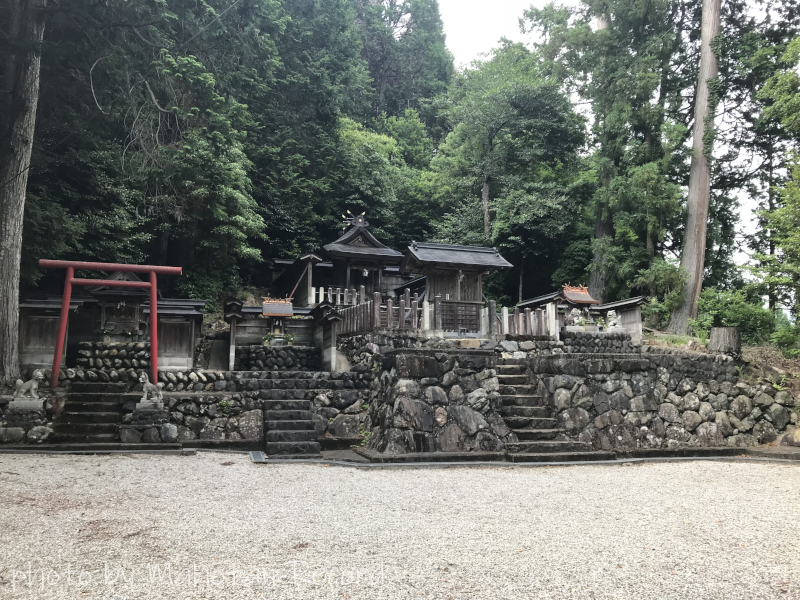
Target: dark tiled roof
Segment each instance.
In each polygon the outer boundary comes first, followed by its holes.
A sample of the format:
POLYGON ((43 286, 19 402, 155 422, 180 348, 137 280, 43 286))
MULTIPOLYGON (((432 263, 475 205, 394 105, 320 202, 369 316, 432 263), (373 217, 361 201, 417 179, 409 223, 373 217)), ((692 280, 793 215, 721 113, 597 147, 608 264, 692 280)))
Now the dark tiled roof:
POLYGON ((337 254, 350 256, 365 257, 373 256, 377 257, 401 259, 403 255, 399 252, 389 248, 376 239, 364 225, 355 225, 346 230, 341 237, 329 244, 322 247, 333 255, 337 254), (353 245, 351 242, 359 237, 363 240, 365 245, 353 245))
POLYGON ((373 256, 390 257, 398 259, 402 257, 401 253, 392 249, 385 247, 355 246, 357 245, 340 244, 335 242, 324 246, 324 249, 332 254, 339 253, 363 256, 373 256))
POLYGON ((534 308, 540 305, 549 303, 562 296, 562 292, 554 292, 549 294, 548 294, 523 301, 517 304, 518 307, 523 308, 527 308, 529 307, 534 308))
POLYGON ((409 252, 419 263, 426 264, 439 263, 470 266, 501 268, 508 268, 513 266, 501 256, 495 248, 414 242, 409 248, 409 252))
POLYGON ((646 296, 639 296, 626 299, 597 305, 591 308, 591 310, 610 310, 620 308, 630 308, 646 303, 646 296))

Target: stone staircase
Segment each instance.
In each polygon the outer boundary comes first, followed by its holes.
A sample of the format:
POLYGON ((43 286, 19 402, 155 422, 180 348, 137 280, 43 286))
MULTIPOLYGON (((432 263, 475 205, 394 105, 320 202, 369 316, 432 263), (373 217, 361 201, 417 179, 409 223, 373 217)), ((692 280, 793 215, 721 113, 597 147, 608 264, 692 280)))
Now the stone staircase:
MULTIPOLYGON (((318 394, 333 389, 343 389, 343 381, 330 379, 330 372, 300 371, 282 373, 282 377, 278 379, 266 380, 271 388, 259 390, 259 397, 263 403, 266 445, 265 450, 268 457, 284 459, 321 457, 321 449, 311 411, 313 398, 318 394)), ((247 381, 246 388, 251 389, 263 385, 263 379, 252 379, 243 374, 242 381, 247 381)))
POLYGON ((515 462, 552 462, 614 459, 613 453, 594 451, 589 444, 568 439, 565 430, 558 427, 554 414, 554 409, 535 385, 531 384, 527 371, 527 365, 525 359, 504 359, 496 366, 503 405, 501 413, 507 426, 516 434, 518 442, 507 444, 510 458, 515 462))
POLYGON ((116 383, 101 383, 75 382, 71 391, 68 395, 61 414, 53 423, 53 441, 57 443, 90 444, 112 444, 119 442, 119 426, 121 421, 122 395, 126 384, 116 383))

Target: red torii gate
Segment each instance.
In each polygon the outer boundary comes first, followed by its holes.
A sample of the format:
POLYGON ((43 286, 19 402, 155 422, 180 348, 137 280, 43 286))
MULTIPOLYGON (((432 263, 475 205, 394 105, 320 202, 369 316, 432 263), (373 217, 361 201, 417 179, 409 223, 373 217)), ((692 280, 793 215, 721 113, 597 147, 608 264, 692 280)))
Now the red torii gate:
POLYGON ((59 330, 55 350, 50 384, 54 389, 57 385, 67 325, 69 307, 73 285, 99 285, 111 287, 145 288, 150 290, 150 348, 151 382, 156 383, 158 378, 157 345, 157 274, 182 275, 182 267, 177 267, 73 261, 62 261, 41 259, 38 264, 44 268, 66 268, 66 276, 61 308, 59 330), (114 271, 144 273, 149 273, 149 281, 141 282, 74 278, 75 269, 98 271, 114 271))

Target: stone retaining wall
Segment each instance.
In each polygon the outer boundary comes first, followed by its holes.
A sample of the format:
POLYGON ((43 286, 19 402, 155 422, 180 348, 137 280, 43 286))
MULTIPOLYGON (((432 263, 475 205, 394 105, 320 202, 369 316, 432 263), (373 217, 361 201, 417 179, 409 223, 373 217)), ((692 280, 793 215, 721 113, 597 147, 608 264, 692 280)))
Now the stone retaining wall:
POLYGON ((732 359, 723 355, 661 353, 653 352, 634 360, 610 356, 566 355, 553 359, 542 358, 532 362, 532 372, 537 373, 555 409, 559 424, 571 438, 590 443, 598 450, 641 448, 675 448, 687 446, 750 446, 773 441, 790 424, 798 421, 794 397, 787 391, 778 391, 767 385, 754 385, 738 380, 732 359))
POLYGON ((800 420, 792 393, 739 380, 732 357, 652 347, 632 341, 628 334, 570 333, 562 340, 512 338, 481 343, 481 350, 463 350, 459 339, 422 338, 411 335, 364 334, 339 338, 338 348, 352 364, 375 374, 369 395, 368 425, 372 427, 368 448, 391 453, 473 450, 499 451, 517 440, 499 414, 500 401, 495 366, 500 359, 513 359, 523 367, 533 391, 544 396, 564 433, 559 437, 588 443, 598 450, 708 446, 746 446, 770 442, 800 420))
POLYGON ((451 353, 428 350, 397 350, 389 353, 383 361, 379 383, 371 395, 369 419, 373 427, 367 447, 378 451, 392 453, 448 451, 498 451, 504 449, 506 442, 515 441, 515 436, 507 427, 498 411, 501 401, 495 367, 496 358, 493 352, 451 353))
POLYGON ((11 443, 15 444, 30 443, 41 443, 47 440, 52 433, 51 422, 52 409, 37 411, 26 410, 22 411, 11 410, 6 402, 0 405, 0 443, 11 443))
POLYGON ((294 346, 274 346, 253 345, 236 348, 235 371, 261 371, 265 370, 282 371, 315 371, 321 368, 320 351, 314 347, 294 346))

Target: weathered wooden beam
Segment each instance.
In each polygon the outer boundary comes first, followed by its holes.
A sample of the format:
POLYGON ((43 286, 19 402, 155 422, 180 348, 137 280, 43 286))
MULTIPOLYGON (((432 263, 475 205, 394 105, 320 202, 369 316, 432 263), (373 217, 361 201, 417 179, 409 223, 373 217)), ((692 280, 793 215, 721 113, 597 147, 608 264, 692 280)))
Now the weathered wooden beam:
POLYGON ((398 328, 402 330, 405 329, 406 300, 404 296, 399 303, 399 311, 398 328))
POLYGON ((488 318, 489 322, 488 326, 490 335, 498 334, 497 328, 496 309, 496 300, 490 300, 488 310, 488 318))
POLYGON ((387 301, 387 329, 393 329, 394 327, 393 316, 394 318, 393 311, 393 301, 390 297, 387 301))
POLYGON ((381 296, 380 292, 374 292, 373 299, 371 307, 372 311, 372 318, 371 329, 375 330, 381 328, 381 314, 380 310, 381 304, 381 296))
POLYGON ((434 311, 435 329, 440 331, 443 329, 442 312, 442 304, 440 295, 436 295, 434 302, 434 311))
POLYGON ((411 329, 416 330, 418 329, 418 301, 416 295, 411 304, 411 329))

